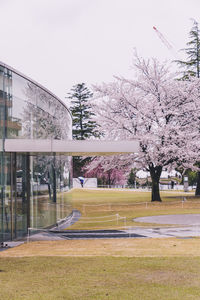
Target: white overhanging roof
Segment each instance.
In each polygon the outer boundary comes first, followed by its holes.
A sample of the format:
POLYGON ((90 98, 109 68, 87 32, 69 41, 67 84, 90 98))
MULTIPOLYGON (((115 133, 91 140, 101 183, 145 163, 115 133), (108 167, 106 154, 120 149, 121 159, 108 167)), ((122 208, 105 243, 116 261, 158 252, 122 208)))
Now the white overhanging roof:
POLYGON ((9 152, 36 153, 36 154, 41 153, 52 154, 50 153, 65 154, 72 156, 99 155, 111 155, 123 153, 137 153, 139 149, 139 143, 137 140, 127 141, 99 141, 94 140, 88 141, 77 140, 75 141, 53 140, 48 140, 26 139, 6 139, 4 145, 4 151, 9 152))

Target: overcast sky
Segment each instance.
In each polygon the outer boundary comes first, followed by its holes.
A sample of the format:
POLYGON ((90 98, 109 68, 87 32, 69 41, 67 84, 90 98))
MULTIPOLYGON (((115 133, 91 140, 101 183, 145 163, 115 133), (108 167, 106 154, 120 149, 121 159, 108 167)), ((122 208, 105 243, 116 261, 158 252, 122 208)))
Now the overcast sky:
POLYGON ((93 84, 110 81, 114 75, 132 76, 130 68, 133 57, 133 49, 136 48, 140 56, 149 57, 156 57, 161 61, 174 59, 174 52, 184 47, 188 37, 188 33, 192 25, 190 18, 194 18, 199 22, 200 0, 0 0, 0 41, 1 45, 0 60, 13 67, 45 86, 63 100, 73 85, 85 81, 89 87, 93 84), (152 26, 156 26, 173 46, 173 51, 169 51, 155 33, 152 26))

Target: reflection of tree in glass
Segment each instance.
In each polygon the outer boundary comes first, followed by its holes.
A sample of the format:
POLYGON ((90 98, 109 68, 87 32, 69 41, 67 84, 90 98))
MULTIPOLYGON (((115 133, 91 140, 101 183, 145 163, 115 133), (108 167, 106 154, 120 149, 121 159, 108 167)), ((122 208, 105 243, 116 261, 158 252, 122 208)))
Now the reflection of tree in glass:
POLYGON ((36 156, 34 159, 34 165, 33 174, 36 173, 40 173, 43 179, 43 183, 44 181, 48 186, 49 199, 54 201, 52 202, 56 202, 57 198, 56 193, 57 190, 61 191, 63 190, 67 190, 69 186, 69 174, 70 164, 69 157, 63 156, 47 156, 39 155, 41 156, 36 156))
MULTIPOLYGON (((25 138, 50 139, 69 139, 71 134, 70 125, 71 122, 68 110, 55 98, 37 86, 29 82, 24 92, 26 96, 26 105, 23 110, 22 119, 23 129, 22 133, 25 138)), ((57 199, 56 191, 60 189, 60 191, 69 186, 69 175, 67 171, 69 170, 69 158, 65 156, 47 156, 44 155, 33 157, 31 174, 33 182, 41 181, 48 186, 49 199, 56 203, 57 199)))
POLYGON ((26 88, 25 93, 27 100, 27 104, 24 108, 22 119, 23 125, 23 137, 44 139, 46 138, 63 139, 69 138, 68 134, 70 133, 70 127, 69 113, 65 107, 55 98, 40 88, 33 84, 29 82, 26 88))

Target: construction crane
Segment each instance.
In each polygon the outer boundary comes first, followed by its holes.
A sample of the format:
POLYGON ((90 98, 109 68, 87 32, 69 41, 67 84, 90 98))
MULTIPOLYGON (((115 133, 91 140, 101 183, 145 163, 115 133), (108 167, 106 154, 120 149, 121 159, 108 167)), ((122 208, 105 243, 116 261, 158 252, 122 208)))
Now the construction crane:
POLYGON ((179 55, 178 55, 176 50, 174 48, 168 41, 160 31, 154 26, 153 25, 153 29, 156 33, 159 38, 162 42, 172 54, 176 59, 176 60, 179 59, 179 55))
POLYGON ((163 43, 169 50, 173 50, 173 46, 169 43, 162 33, 154 26, 153 27, 153 28, 160 39, 163 43))

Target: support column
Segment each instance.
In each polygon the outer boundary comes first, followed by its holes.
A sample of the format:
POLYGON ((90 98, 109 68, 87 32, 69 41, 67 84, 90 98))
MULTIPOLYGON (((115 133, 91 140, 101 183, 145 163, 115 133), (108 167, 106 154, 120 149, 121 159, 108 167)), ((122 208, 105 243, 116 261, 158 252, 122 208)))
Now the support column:
POLYGON ((26 169, 27 167, 26 176, 26 180, 27 196, 27 231, 28 233, 28 228, 31 227, 31 223, 30 216, 31 216, 30 209, 31 209, 30 202, 30 157, 28 153, 26 155, 26 169))

